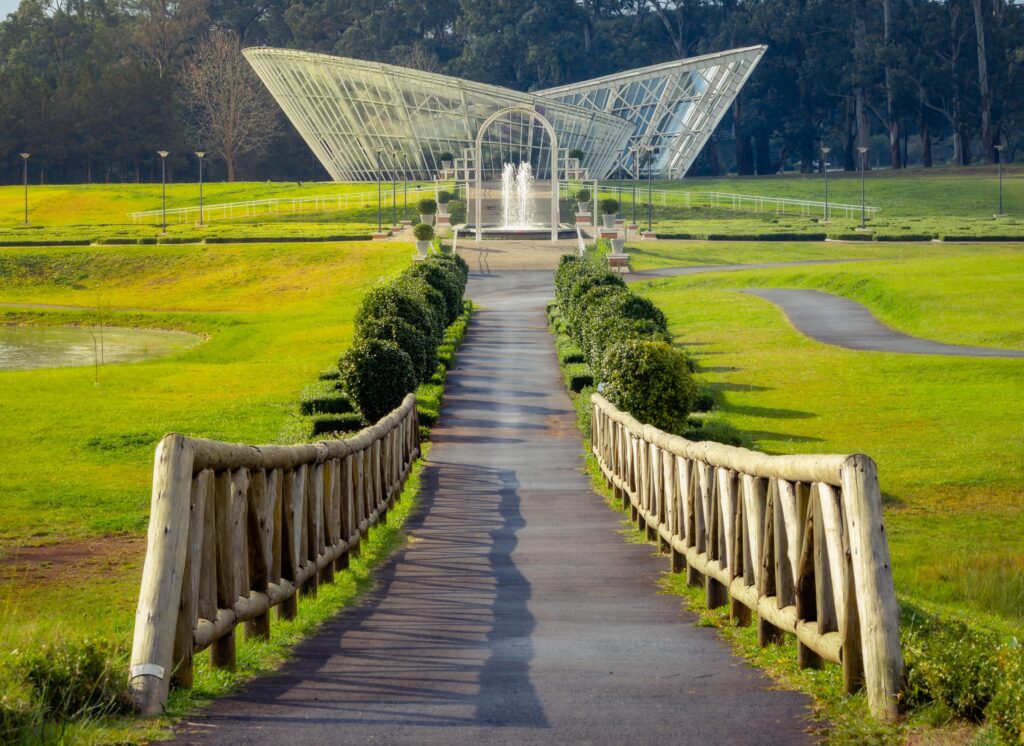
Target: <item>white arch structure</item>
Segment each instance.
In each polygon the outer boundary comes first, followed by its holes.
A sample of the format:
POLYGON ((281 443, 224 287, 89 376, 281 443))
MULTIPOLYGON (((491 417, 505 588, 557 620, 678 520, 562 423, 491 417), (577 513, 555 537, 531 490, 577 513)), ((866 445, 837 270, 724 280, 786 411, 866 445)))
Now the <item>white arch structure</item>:
POLYGON ((558 240, 559 218, 558 200, 559 196, 559 160, 557 134, 552 124, 542 115, 529 106, 515 105, 503 108, 489 116, 484 122, 477 133, 474 152, 475 186, 475 239, 478 244, 482 239, 482 183, 483 161, 483 139, 488 128, 500 119, 514 113, 526 115, 543 127, 550 141, 551 165, 551 241, 558 240))

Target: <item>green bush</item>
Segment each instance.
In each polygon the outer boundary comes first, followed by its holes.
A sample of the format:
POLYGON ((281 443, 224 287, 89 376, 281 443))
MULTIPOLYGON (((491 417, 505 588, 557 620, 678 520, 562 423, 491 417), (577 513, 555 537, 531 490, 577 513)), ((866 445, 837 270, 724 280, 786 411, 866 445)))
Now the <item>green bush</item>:
POLYGON ((607 351, 603 362, 605 387, 604 394, 609 401, 641 422, 651 424, 660 429, 672 433, 681 433, 687 428, 689 415, 696 397, 697 389, 683 354, 666 343, 631 339, 614 345, 607 351))
POLYGON ((582 188, 575 193, 575 197, 578 202, 585 203, 590 201, 591 197, 591 193, 588 189, 582 188))
POLYGON ((424 215, 434 215, 437 211, 437 202, 432 198, 423 198, 417 202, 417 209, 419 214, 424 215))
POLYGON ((437 196, 437 200, 438 204, 448 204, 451 200, 452 196, 451 193, 445 190, 440 190, 437 196))
POLYGON ((356 432, 368 426, 362 415, 356 412, 348 412, 329 415, 322 415, 314 417, 312 424, 312 436, 317 436, 335 433, 349 433, 356 432))
POLYGON ((425 282, 416 278, 403 275, 391 282, 371 289, 364 297, 355 318, 357 332, 368 319, 397 317, 422 330, 435 343, 440 340, 444 327, 444 298, 425 282), (436 296, 434 305, 431 301, 432 294, 436 296))
POLYGON ((406 271, 412 276, 421 278, 442 294, 445 302, 445 319, 447 324, 454 322, 462 310, 462 296, 464 289, 464 282, 454 266, 449 263, 436 261, 437 257, 433 256, 412 266, 406 271))
POLYGON ((577 159, 581 161, 586 157, 584 151, 578 148, 574 148, 569 150, 568 157, 577 159))
POLYGON ((597 391, 593 385, 582 388, 574 399, 573 402, 576 413, 576 425, 583 435, 585 439, 589 440, 592 435, 592 409, 591 396, 597 391))
MULTIPOLYGON (((648 320, 624 319, 609 316, 605 318, 603 326, 591 325, 590 330, 600 330, 594 333, 588 344, 582 347, 599 381, 607 381, 609 372, 606 357, 607 352, 612 346, 631 340, 671 344, 671 336, 659 327, 655 322, 648 320)), ((676 352, 686 361, 686 355, 680 351, 676 352)))
POLYGON ((130 712, 132 708, 120 654, 108 642, 86 639, 79 641, 64 641, 37 646, 14 654, 14 666, 31 688, 33 699, 42 704, 46 719, 67 720, 86 717, 97 717, 130 712))
POLYGON ((376 339, 358 341, 340 358, 339 365, 346 392, 357 405, 368 422, 375 422, 399 406, 406 395, 416 388, 416 374, 411 358, 393 342, 376 339))
POLYGON ((583 352, 567 335, 559 334, 556 339, 556 350, 559 362, 563 365, 574 363, 584 363, 586 359, 583 352))
POLYGON ((574 363, 563 366, 563 376, 569 389, 574 392, 579 393, 583 388, 594 385, 594 376, 589 366, 585 363, 574 363))
POLYGON ((383 318, 363 318, 357 325, 356 331, 357 339, 368 341, 374 339, 393 342, 408 355, 413 365, 418 383, 428 379, 437 365, 437 348, 432 340, 428 338, 424 332, 398 317, 385 317, 383 318))
POLYGON ((419 241, 430 241, 434 236, 434 230, 433 226, 427 223, 419 223, 413 227, 413 231, 414 237, 419 241))
POLYGON ((618 201, 614 199, 608 198, 600 201, 600 212, 603 214, 617 214, 620 206, 618 201))
POLYGON ((438 158, 441 162, 448 161, 454 161, 454 157, 452 153, 445 151, 440 154, 438 158))
POLYGON ((338 389, 337 381, 320 381, 306 387, 300 397, 300 413, 304 415, 323 414, 339 414, 352 412, 354 408, 352 402, 338 389))
POLYGON ((340 371, 336 368, 331 368, 321 372, 318 377, 319 380, 324 381, 336 381, 340 380, 340 371))
POLYGON ((1017 644, 1003 647, 999 652, 998 657, 1000 671, 999 684, 995 694, 986 709, 986 717, 1007 744, 1024 744, 1024 646, 1017 644))

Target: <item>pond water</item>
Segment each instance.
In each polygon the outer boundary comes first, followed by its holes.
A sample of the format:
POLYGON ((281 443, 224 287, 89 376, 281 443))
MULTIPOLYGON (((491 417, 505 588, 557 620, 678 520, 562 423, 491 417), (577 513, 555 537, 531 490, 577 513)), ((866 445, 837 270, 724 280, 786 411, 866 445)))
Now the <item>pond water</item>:
POLYGON ((0 326, 0 370, 21 370, 94 365, 98 355, 103 364, 121 363, 155 359, 188 349, 203 341, 201 336, 182 332, 114 327, 103 327, 102 332, 98 327, 0 326))

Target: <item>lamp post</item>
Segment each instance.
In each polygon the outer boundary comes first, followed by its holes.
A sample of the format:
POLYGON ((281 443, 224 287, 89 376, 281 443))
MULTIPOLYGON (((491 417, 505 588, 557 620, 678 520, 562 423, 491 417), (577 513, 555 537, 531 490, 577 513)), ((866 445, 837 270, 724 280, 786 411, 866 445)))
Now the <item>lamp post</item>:
POLYGON ((831 152, 831 148, 825 146, 821 146, 820 150, 822 154, 822 160, 821 160, 824 177, 824 194, 825 198, 824 205, 824 223, 829 223, 829 217, 828 183, 828 170, 827 155, 831 152))
MULTIPOLYGON (((999 212, 994 216, 1001 217, 1007 214, 1002 211, 1002 152, 1006 147, 1006 145, 995 145, 995 150, 998 154, 995 160, 999 165, 999 212)), ((28 218, 26 218, 25 222, 29 222, 28 218)))
POLYGON ((653 159, 653 149, 649 147, 646 148, 647 155, 648 177, 648 234, 653 233, 652 224, 652 212, 653 208, 652 191, 653 159))
POLYGON ((408 154, 403 153, 402 158, 404 162, 403 175, 403 222, 408 221, 407 212, 407 188, 409 164, 408 161, 408 154))
POLYGON ((398 226, 397 213, 397 198, 396 194, 397 182, 397 165, 400 155, 398 151, 392 151, 392 191, 393 217, 392 224, 393 228, 398 226))
POLYGON ((382 210, 381 175, 381 157, 382 149, 378 148, 376 152, 376 173, 378 190, 378 208, 377 212, 378 222, 378 234, 382 234, 382 210))
POLYGON ((166 202, 166 158, 169 154, 169 151, 162 150, 157 152, 161 158, 162 190, 162 233, 167 234, 166 202))
POLYGON ((28 225, 29 221, 28 216, 28 173, 27 166, 30 153, 24 152, 19 154, 23 161, 23 176, 24 198, 24 224, 28 225))
POLYGON ((869 148, 865 146, 859 146, 857 149, 861 157, 860 169, 861 173, 861 230, 866 230, 866 225, 865 189, 865 172, 867 155, 869 148))
POLYGON ((639 168, 638 155, 638 149, 634 147, 631 150, 633 157, 633 163, 632 196, 631 200, 632 206, 632 225, 635 231, 636 221, 636 194, 639 168))
POLYGON ((197 156, 199 168, 199 226, 203 226, 203 159, 205 155, 205 151, 196 151, 195 154, 197 156))

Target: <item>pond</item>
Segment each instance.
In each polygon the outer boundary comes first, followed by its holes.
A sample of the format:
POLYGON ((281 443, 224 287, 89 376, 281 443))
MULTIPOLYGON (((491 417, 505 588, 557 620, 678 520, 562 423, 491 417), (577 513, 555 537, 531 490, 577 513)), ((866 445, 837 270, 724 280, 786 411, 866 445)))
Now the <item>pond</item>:
POLYGON ((0 370, 21 370, 94 365, 98 356, 102 364, 121 363, 155 359, 188 349, 203 341, 202 337, 184 332, 114 327, 73 327, 0 325, 0 370))

